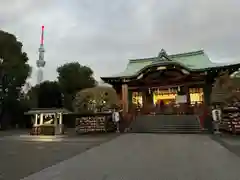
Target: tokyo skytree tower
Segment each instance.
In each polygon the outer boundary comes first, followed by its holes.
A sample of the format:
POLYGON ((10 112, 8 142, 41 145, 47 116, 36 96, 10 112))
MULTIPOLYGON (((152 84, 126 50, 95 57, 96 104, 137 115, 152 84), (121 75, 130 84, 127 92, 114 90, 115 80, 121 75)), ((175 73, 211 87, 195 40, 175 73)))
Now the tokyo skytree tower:
POLYGON ((44 51, 45 53, 44 46, 44 26, 42 26, 41 35, 40 45, 39 50, 39 58, 36 62, 37 68, 37 84, 40 84, 43 80, 43 70, 45 66, 46 62, 44 60, 44 51))

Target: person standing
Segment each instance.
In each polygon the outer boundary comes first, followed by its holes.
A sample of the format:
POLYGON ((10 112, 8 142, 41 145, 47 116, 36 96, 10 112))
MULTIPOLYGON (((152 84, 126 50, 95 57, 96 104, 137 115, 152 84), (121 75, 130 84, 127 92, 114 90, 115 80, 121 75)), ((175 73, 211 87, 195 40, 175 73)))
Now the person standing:
POLYGON ((116 125, 116 130, 117 128, 116 132, 119 133, 120 131, 119 124, 120 126, 120 114, 119 113, 115 108, 112 115, 112 118, 114 122, 116 125))

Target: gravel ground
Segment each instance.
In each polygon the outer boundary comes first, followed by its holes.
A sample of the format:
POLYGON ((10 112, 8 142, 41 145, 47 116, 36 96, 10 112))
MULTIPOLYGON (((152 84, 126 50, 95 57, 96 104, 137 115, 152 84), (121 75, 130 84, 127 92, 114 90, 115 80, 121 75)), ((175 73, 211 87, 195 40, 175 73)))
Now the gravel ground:
MULTIPOLYGON (((53 165, 63 160, 68 159, 89 149, 107 141, 115 137, 116 135, 89 136, 77 137, 72 137, 61 142, 36 142, 26 141, 15 138, 9 138, 10 132, 6 132, 1 134, 0 147, 1 152, 0 155, 0 180, 18 180, 31 174, 39 171, 45 168, 53 165)), ((18 136, 16 132, 14 136, 18 136)))

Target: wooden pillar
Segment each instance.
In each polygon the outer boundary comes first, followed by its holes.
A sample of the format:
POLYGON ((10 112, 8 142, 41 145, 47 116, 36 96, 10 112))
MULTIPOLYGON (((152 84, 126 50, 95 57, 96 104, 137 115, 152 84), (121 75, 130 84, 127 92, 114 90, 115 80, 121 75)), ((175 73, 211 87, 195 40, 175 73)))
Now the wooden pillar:
POLYGON ((129 106, 133 105, 132 104, 132 98, 133 94, 132 90, 128 90, 128 110, 131 108, 129 106))
POLYGON ((40 114, 40 125, 44 124, 43 123, 43 114, 40 114))
POLYGON ((152 105, 153 103, 153 96, 152 92, 149 92, 149 90, 146 90, 142 92, 143 103, 143 107, 145 105, 152 105))
POLYGON ((124 114, 128 112, 128 85, 127 84, 123 84, 122 87, 122 103, 123 107, 121 108, 123 108, 123 112, 124 114))
POLYGON ((146 92, 146 100, 148 104, 153 105, 154 104, 153 99, 153 92, 152 91, 148 89, 146 92))
POLYGON ((54 135, 56 135, 60 134, 60 129, 58 123, 58 113, 55 113, 54 116, 54 135))
POLYGON ((63 114, 61 113, 59 113, 59 124, 62 125, 62 118, 63 114))
POLYGON ((144 109, 147 105, 147 96, 146 91, 142 91, 142 105, 144 109))
POLYGON ((152 109, 153 107, 153 95, 151 91, 148 90, 150 89, 145 89, 147 90, 142 91, 143 107, 143 112, 148 114, 149 113, 154 109, 152 109))
POLYGON ((63 131, 63 124, 62 120, 63 114, 61 113, 59 113, 59 122, 60 130, 60 134, 61 134, 65 133, 63 131))
POLYGON ((191 102, 189 90, 189 87, 185 85, 183 88, 184 88, 183 91, 185 92, 187 99, 187 104, 189 105, 191 102))
POLYGON ((211 84, 207 82, 205 86, 203 87, 204 99, 204 104, 207 106, 211 105, 211 98, 212 88, 212 84, 211 84))
POLYGON ((187 113, 187 114, 192 112, 190 112, 191 110, 190 106, 191 102, 189 90, 189 87, 185 85, 183 88, 183 90, 186 96, 187 100, 186 105, 185 103, 185 107, 184 110, 185 108, 185 113, 187 113))
POLYGON ((35 114, 35 119, 34 126, 37 126, 38 122, 38 114, 35 114))
POLYGON ((55 128, 58 124, 58 113, 55 113, 54 116, 54 122, 55 128))

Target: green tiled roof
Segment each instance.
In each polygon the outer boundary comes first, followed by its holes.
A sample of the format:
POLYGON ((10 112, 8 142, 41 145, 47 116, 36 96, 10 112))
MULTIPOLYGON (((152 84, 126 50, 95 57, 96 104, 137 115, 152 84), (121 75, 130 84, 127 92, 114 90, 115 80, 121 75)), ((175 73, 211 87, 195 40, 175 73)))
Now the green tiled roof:
POLYGON ((108 77, 101 77, 103 78, 107 78, 128 77, 136 75, 144 68, 152 66, 161 65, 167 63, 179 64, 180 65, 191 71, 199 71, 218 67, 222 67, 231 65, 240 64, 238 63, 233 64, 221 63, 215 63, 211 62, 207 55, 205 54, 203 50, 185 53, 169 55, 165 54, 168 59, 163 60, 161 55, 166 52, 163 50, 159 53, 158 57, 147 58, 141 59, 135 59, 129 60, 129 62, 126 69, 122 72, 108 77))

